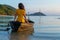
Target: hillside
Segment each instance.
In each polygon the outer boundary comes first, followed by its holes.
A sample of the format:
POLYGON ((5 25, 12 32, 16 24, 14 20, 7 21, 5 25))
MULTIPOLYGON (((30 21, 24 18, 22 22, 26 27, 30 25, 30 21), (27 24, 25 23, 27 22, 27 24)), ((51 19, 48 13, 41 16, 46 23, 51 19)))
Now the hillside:
POLYGON ((34 12, 36 13, 28 14, 28 16, 46 16, 46 15, 40 12, 34 12))
POLYGON ((8 5, 4 5, 0 4, 0 15, 14 15, 15 14, 15 10, 17 10, 13 7, 8 5))
MULTIPOLYGON (((16 9, 14 7, 7 5, 0 4, 0 15, 14 15, 16 13, 16 9)), ((40 12, 36 12, 31 14, 26 14, 29 16, 46 16, 46 15, 40 12)))

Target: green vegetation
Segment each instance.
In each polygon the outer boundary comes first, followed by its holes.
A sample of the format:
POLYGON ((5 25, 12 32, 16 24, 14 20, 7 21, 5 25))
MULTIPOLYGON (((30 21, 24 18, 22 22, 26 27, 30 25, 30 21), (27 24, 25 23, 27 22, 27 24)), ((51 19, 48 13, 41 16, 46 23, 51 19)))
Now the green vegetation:
POLYGON ((0 15, 14 15, 16 12, 15 13, 16 9, 15 8, 8 5, 4 5, 0 4, 0 15))

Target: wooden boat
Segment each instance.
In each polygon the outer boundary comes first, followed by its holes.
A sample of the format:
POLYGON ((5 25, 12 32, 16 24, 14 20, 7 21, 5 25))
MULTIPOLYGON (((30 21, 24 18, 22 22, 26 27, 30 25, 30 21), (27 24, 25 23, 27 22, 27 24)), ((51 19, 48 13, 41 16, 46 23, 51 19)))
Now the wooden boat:
POLYGON ((29 22, 31 23, 22 23, 20 27, 18 28, 18 32, 26 31, 33 32, 34 30, 33 25, 35 24, 33 23, 29 22))
POLYGON ((12 29, 12 32, 22 32, 20 33, 24 32, 28 33, 26 32, 31 33, 34 31, 33 24, 34 26, 34 22, 30 20, 29 21, 28 19, 29 23, 21 23, 21 24, 18 29, 17 26, 14 26, 13 23, 9 23, 12 21, 14 21, 14 16, 4 15, 0 15, 0 27, 5 27, 2 29, 0 28, 1 31, 10 31, 8 30, 12 29), (17 29, 17 30, 16 31, 16 29, 17 29))
MULTIPOLYGON (((18 29, 17 32, 33 32, 34 31, 33 24, 34 26, 34 22, 30 20, 29 19, 29 23, 21 23, 21 24, 18 29)), ((14 26, 11 26, 13 33, 15 30, 16 32, 15 28, 12 28, 14 26)))

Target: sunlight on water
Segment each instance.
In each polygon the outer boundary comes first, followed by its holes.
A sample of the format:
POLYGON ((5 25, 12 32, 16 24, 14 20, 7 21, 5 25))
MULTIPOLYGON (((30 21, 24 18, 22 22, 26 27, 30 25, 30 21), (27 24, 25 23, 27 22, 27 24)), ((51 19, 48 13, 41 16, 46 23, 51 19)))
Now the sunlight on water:
MULTIPOLYGON (((29 16, 29 19, 35 22, 33 28, 34 26, 34 31, 33 35, 29 36, 29 40, 60 40, 60 16, 29 16)), ((13 35, 8 34, 7 30, 6 32, 4 31, 0 31, 0 40, 12 40, 12 39, 16 40, 18 40, 16 39, 15 38, 15 37, 18 38, 18 39, 19 40, 20 37, 21 39, 21 35, 24 35, 22 34, 11 34, 13 35), (12 38, 9 39, 9 36, 13 38, 11 39, 12 38), (19 36, 17 36, 17 35, 18 35, 19 36), (4 36, 4 39, 3 38, 4 36)))
POLYGON ((36 22, 34 27, 36 27, 36 30, 39 32, 52 32, 56 33, 56 32, 60 33, 60 19, 58 19, 60 16, 44 16, 38 17, 38 16, 34 19, 33 17, 32 20, 33 18, 35 22, 36 22))

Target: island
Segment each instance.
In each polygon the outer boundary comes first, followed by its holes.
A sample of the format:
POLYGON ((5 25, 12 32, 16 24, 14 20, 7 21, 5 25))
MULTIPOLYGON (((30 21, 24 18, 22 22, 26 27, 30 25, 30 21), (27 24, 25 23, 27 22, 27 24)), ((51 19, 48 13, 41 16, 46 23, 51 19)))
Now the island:
POLYGON ((8 5, 2 4, 0 4, 0 15, 13 15, 17 12, 14 12, 17 10, 13 7, 8 5))
POLYGON ((28 14, 26 15, 28 16, 46 16, 44 13, 40 12, 34 12, 36 13, 28 14))

